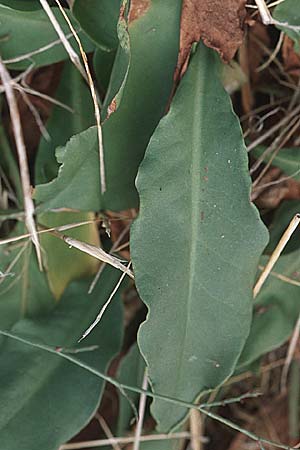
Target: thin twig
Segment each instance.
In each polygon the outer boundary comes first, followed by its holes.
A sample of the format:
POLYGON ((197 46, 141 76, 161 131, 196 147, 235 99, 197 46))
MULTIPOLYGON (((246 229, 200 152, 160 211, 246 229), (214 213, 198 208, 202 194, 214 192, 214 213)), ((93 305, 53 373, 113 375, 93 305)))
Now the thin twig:
POLYGON ((289 346, 286 358, 282 372, 281 381, 281 391, 285 391, 286 387, 287 378, 290 365, 293 359, 300 333, 300 315, 299 313, 298 319, 295 326, 289 346))
POLYGON ((35 247, 40 270, 42 270, 42 256, 34 218, 35 210, 33 201, 31 195, 31 190, 29 170, 26 150, 20 117, 16 99, 11 83, 11 77, 0 56, 0 75, 4 88, 10 112, 11 121, 15 140, 19 163, 22 188, 23 194, 25 214, 25 223, 30 235, 32 241, 35 247))
MULTIPOLYGON (((80 342, 87 337, 90 333, 96 326, 101 320, 106 310, 120 286, 127 273, 127 272, 124 271, 118 281, 115 287, 111 293, 108 299, 102 307, 99 313, 96 318, 93 322, 83 334, 81 338, 80 338, 78 342, 80 342)), ((127 267, 128 270, 130 267, 131 263, 131 261, 127 267)))
POLYGON ((59 0, 55 0, 70 29, 74 36, 74 37, 78 44, 83 61, 87 77, 86 78, 89 85, 94 106, 98 137, 99 154, 100 166, 100 175, 101 193, 104 194, 106 190, 106 182, 105 169, 104 156, 103 141, 100 110, 99 106, 95 87, 92 76, 90 70, 87 57, 80 40, 70 20, 65 11, 61 5, 59 0))
POLYGON ((261 274, 254 288, 253 292, 253 296, 255 299, 273 268, 292 235, 298 226, 300 222, 300 214, 296 214, 290 223, 272 254, 267 264, 261 274))
MULTIPOLYGON (((133 450, 138 450, 140 449, 140 445, 143 426, 145 413, 146 403, 147 397, 145 393, 141 393, 139 403, 138 417, 139 417, 136 428, 134 441, 133 450)), ((146 391, 148 387, 148 380, 147 367, 144 372, 144 375, 142 384, 142 388, 145 392, 146 391)))

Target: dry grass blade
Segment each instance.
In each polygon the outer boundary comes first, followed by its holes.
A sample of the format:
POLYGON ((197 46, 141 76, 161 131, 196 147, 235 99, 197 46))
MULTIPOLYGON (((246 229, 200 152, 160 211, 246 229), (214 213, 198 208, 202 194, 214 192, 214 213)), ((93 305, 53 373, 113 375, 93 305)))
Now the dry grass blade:
POLYGON ((94 106, 96 122, 97 126, 98 138, 99 151, 100 169, 100 174, 101 192, 103 195, 106 190, 106 182, 105 169, 104 158, 103 141, 100 110, 99 106, 95 87, 92 76, 90 71, 88 62, 87 57, 77 33, 60 3, 60 1, 56 0, 56 2, 70 29, 72 33, 78 44, 83 61, 87 77, 87 81, 89 85, 94 106))
POLYGON ((286 358, 282 372, 281 381, 281 390, 283 391, 286 389, 286 385, 289 368, 293 358, 299 338, 300 332, 300 313, 293 332, 293 333, 289 346, 286 358))
MULTIPOLYGON (((81 338, 80 338, 78 342, 80 342, 90 334, 90 333, 96 326, 101 320, 107 308, 111 302, 114 296, 122 282, 124 278, 127 273, 123 272, 115 287, 107 300, 101 309, 99 313, 94 321, 83 334, 81 338)), ((130 262, 127 268, 129 270, 131 264, 130 262)))
POLYGON ((300 222, 300 214, 296 214, 290 223, 280 240, 277 246, 273 252, 267 264, 261 274, 254 288, 253 293, 254 299, 257 296, 261 289, 261 288, 272 270, 272 269, 277 261, 288 242, 294 232, 298 226, 300 222))
POLYGON ((107 437, 107 438, 112 440, 111 447, 112 445, 113 450, 122 450, 119 444, 120 443, 113 443, 114 437, 107 423, 103 417, 98 413, 96 413, 94 417, 98 420, 101 427, 107 437))
MULTIPOLYGON (((103 447, 115 444, 117 443, 121 445, 129 444, 134 442, 134 437, 119 437, 121 438, 116 438, 96 440, 90 441, 71 443, 62 445, 59 450, 77 450, 90 448, 103 447)), ((161 441, 166 440, 189 439, 192 435, 188 432, 177 432, 179 433, 165 434, 157 434, 141 436, 140 441, 141 442, 161 441)), ((207 439, 199 436, 198 439, 203 442, 207 442, 207 439)))
MULTIPOLYGON (((270 272, 270 276, 274 276, 274 277, 279 279, 282 281, 292 285, 299 286, 300 288, 300 281, 295 280, 282 274, 272 271, 270 272)), ((262 271, 266 268, 263 266, 259 266, 258 269, 262 271)))
MULTIPOLYGON (((102 219, 95 219, 93 220, 84 221, 80 222, 77 222, 56 227, 50 228, 45 228, 42 230, 37 231, 37 235, 46 233, 55 232, 55 231, 60 232, 86 225, 97 222, 98 221, 102 219)), ((17 236, 0 240, 0 245, 4 245, 19 241, 30 237, 32 235, 29 233, 17 236)))
POLYGON ((62 239, 70 246, 75 248, 96 258, 101 261, 106 263, 118 269, 127 274, 130 278, 134 279, 134 276, 131 270, 127 267, 117 258, 111 255, 100 248, 86 243, 70 237, 62 236, 62 239))
MULTIPOLYGON (((139 404, 138 417, 139 417, 136 428, 135 432, 135 436, 133 450, 138 450, 140 449, 140 445, 143 426, 145 413, 147 396, 143 392, 140 396, 139 404)), ((146 367, 144 374, 142 386, 142 390, 146 391, 148 387, 148 378, 147 369, 146 367)))
POLYGON ((86 80, 86 74, 82 65, 79 57, 72 47, 64 33, 53 12, 49 5, 47 0, 39 0, 41 5, 48 17, 60 39, 60 40, 68 54, 72 62, 79 71, 86 80))
POLYGON ((35 223, 34 218, 35 209, 34 208, 34 204, 31 195, 31 190, 30 179, 27 156, 19 112, 16 99, 14 93, 11 82, 11 77, 0 56, 0 75, 4 87, 9 109, 13 131, 18 157, 20 170, 20 174, 23 193, 26 226, 28 230, 32 241, 35 247, 40 270, 42 270, 42 255, 35 223))

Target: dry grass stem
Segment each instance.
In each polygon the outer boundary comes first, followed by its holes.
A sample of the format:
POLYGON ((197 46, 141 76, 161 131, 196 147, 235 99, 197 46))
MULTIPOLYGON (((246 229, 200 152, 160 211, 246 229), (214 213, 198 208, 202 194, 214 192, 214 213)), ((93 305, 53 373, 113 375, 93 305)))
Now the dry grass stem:
POLYGON ((192 450, 202 450, 203 446, 201 440, 197 437, 202 435, 203 431, 203 427, 202 418, 200 411, 196 410, 191 410, 190 415, 190 429, 192 437, 191 438, 191 446, 192 450))
POLYGON ((60 39, 60 40, 69 56, 72 62, 79 71, 86 80, 86 74, 82 65, 79 57, 72 47, 62 29, 49 5, 47 0, 39 0, 41 5, 48 17, 60 39))
MULTIPOLYGON (((136 427, 134 441, 133 450, 139 450, 140 448, 141 437, 143 428, 144 418, 145 414, 146 404, 147 397, 145 393, 142 393, 140 396, 138 414, 138 421, 136 427)), ((144 374, 142 385, 142 390, 146 391, 148 387, 148 378, 147 369, 146 367, 144 374)))
MULTIPOLYGON (((28 53, 17 56, 16 57, 4 60, 3 61, 4 64, 11 64, 22 61, 31 59, 31 57, 44 52, 52 48, 57 45, 61 44, 61 39, 58 39, 48 44, 28 53)), ((71 33, 67 35, 65 35, 65 37, 68 41, 73 35, 71 33)))
POLYGON ((287 115, 270 128, 263 134, 261 135, 255 140, 251 143, 249 145, 247 149, 248 151, 249 152, 262 143, 271 136, 278 130, 282 127, 283 127, 290 122, 293 117, 300 113, 300 105, 298 105, 291 113, 287 115))
POLYGON ((67 236, 62 236, 62 239, 71 247, 77 248, 77 249, 94 257, 101 261, 111 265, 112 266, 125 273, 131 278, 134 279, 134 276, 131 270, 127 267, 117 258, 111 255, 100 248, 67 236))
POLYGON ((106 190, 106 182, 105 169, 104 156, 103 141, 100 110, 99 106, 95 87, 88 63, 87 57, 77 33, 60 3, 60 0, 55 0, 58 6, 78 44, 83 61, 87 77, 87 81, 90 88, 92 98, 94 106, 98 137, 99 152, 100 168, 100 175, 101 193, 104 194, 106 190))
MULTIPOLYGON (((90 333, 96 326, 101 320, 106 310, 120 286, 123 280, 127 273, 128 272, 123 272, 115 287, 111 293, 108 299, 102 307, 99 313, 96 318, 93 322, 83 334, 81 338, 80 338, 78 342, 80 342, 87 337, 90 333)), ((127 268, 129 270, 131 264, 130 262, 127 268)))
POLYGON ((11 77, 0 56, 0 75, 4 87, 10 114, 13 131, 18 157, 20 170, 20 174, 23 194, 25 214, 25 223, 30 235, 32 241, 35 247, 40 270, 42 270, 42 255, 35 223, 34 218, 35 209, 31 194, 31 190, 29 170, 26 150, 18 107, 16 97, 15 97, 11 82, 11 77))
MULTIPOLYGON (((295 285, 300 287, 300 281, 295 280, 282 274, 272 271, 270 272, 270 276, 273 276, 289 284, 295 285)), ((258 269, 262 271, 266 268, 263 266, 259 266, 258 269)))
POLYGON ((113 449, 114 450, 122 450, 119 444, 120 443, 113 442, 114 438, 114 437, 107 423, 103 417, 98 413, 97 414, 96 412, 95 417, 98 421, 101 427, 105 434, 108 439, 112 439, 112 443, 111 445, 113 449))
MULTIPOLYGON (((60 226, 51 228, 44 228, 41 230, 37 231, 37 235, 56 231, 60 232, 75 228, 93 223, 94 223, 100 220, 101 219, 93 219, 95 220, 91 220, 73 223, 60 226)), ((26 234, 0 240, 0 245, 4 245, 16 242, 31 237, 30 233, 26 233, 26 234)))
MULTIPOLYGON (((77 450, 90 448, 103 447, 111 445, 114 443, 117 443, 121 445, 129 444, 134 442, 134 437, 119 437, 121 438, 106 439, 89 441, 73 443, 65 444, 61 446, 59 450, 77 450)), ((167 440, 187 439, 191 438, 191 434, 188 432, 177 432, 179 433, 165 434, 157 434, 141 436, 140 438, 140 442, 162 441, 167 440)), ((199 436, 198 438, 203 442, 207 442, 207 438, 199 436)))
POLYGON ((286 389, 287 378, 289 369, 294 356, 297 344, 299 340, 300 330, 300 315, 299 313, 298 319, 295 326, 290 342, 286 358, 282 372, 281 381, 281 391, 285 391, 286 389))
POLYGON ((267 264, 261 274, 254 288, 253 292, 253 296, 255 299, 273 268, 292 235, 298 226, 300 222, 300 214, 296 214, 290 223, 280 240, 277 246, 273 252, 267 264))
POLYGON ((277 56, 280 51, 281 48, 284 40, 284 36, 285 36, 284 32, 281 32, 279 37, 278 41, 274 50, 268 58, 267 61, 260 66, 256 69, 256 72, 260 72, 266 69, 274 60, 277 56))

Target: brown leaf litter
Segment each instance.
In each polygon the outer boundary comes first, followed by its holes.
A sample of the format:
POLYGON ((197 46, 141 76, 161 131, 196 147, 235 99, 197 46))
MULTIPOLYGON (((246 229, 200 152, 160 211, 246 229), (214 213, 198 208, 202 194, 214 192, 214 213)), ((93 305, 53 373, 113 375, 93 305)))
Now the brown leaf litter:
POLYGON ((231 60, 242 43, 244 34, 243 26, 246 15, 245 0, 183 0, 181 24, 180 47, 176 77, 182 76, 187 66, 190 50, 193 43, 201 40, 209 47, 217 51, 225 63, 231 60))

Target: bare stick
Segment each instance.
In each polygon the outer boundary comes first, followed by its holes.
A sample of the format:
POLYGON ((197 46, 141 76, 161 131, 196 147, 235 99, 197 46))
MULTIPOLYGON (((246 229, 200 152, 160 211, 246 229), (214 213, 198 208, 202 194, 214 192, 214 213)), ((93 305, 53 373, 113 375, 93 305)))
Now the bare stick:
MULTIPOLYGON (((142 432, 144 419, 146 404, 147 397, 145 393, 142 393, 140 396, 139 405, 139 409, 138 414, 139 418, 137 424, 135 432, 135 436, 133 450, 139 450, 140 446, 142 432)), ((142 390, 146 391, 148 386, 148 380, 147 369, 146 367, 144 374, 142 386, 142 390)))
POLYGON ((48 0, 39 0, 41 5, 48 17, 60 39, 60 40, 68 54, 72 62, 79 71, 86 80, 86 74, 82 65, 79 57, 72 47, 64 33, 54 14, 47 1, 48 0))
POLYGON ((35 247, 40 270, 42 270, 42 256, 34 218, 35 209, 31 194, 31 190, 29 170, 26 149, 22 129, 19 111, 11 82, 11 77, 0 57, 0 75, 4 88, 9 108, 13 131, 18 157, 20 170, 20 174, 23 193, 26 226, 30 234, 31 239, 35 247))
POLYGON ((292 220, 284 233, 281 238, 277 246, 273 252, 267 264, 261 274, 254 288, 253 292, 253 296, 255 299, 273 268, 292 235, 298 226, 300 222, 300 214, 296 214, 292 220))
MULTIPOLYGON (((87 337, 90 333, 96 326, 101 320, 107 308, 111 302, 114 296, 126 275, 126 272, 123 272, 115 287, 110 295, 108 299, 102 307, 99 313, 96 318, 93 322, 83 334, 81 338, 77 341, 80 342, 87 337)), ((129 269, 131 264, 130 262, 127 268, 129 269)))
POLYGON ((289 368, 293 358, 299 338, 300 332, 300 313, 293 332, 293 333, 289 346, 286 358, 282 372, 281 381, 281 391, 283 391, 286 389, 286 385, 289 368))
POLYGON ((87 57, 77 33, 76 32, 65 11, 61 5, 59 0, 55 0, 58 6, 76 40, 78 44, 83 61, 87 77, 87 81, 89 85, 94 106, 98 137, 99 152, 100 168, 100 173, 101 193, 104 194, 106 190, 106 182, 105 171, 104 156, 103 141, 100 110, 97 97, 96 91, 91 73, 89 67, 87 57))

